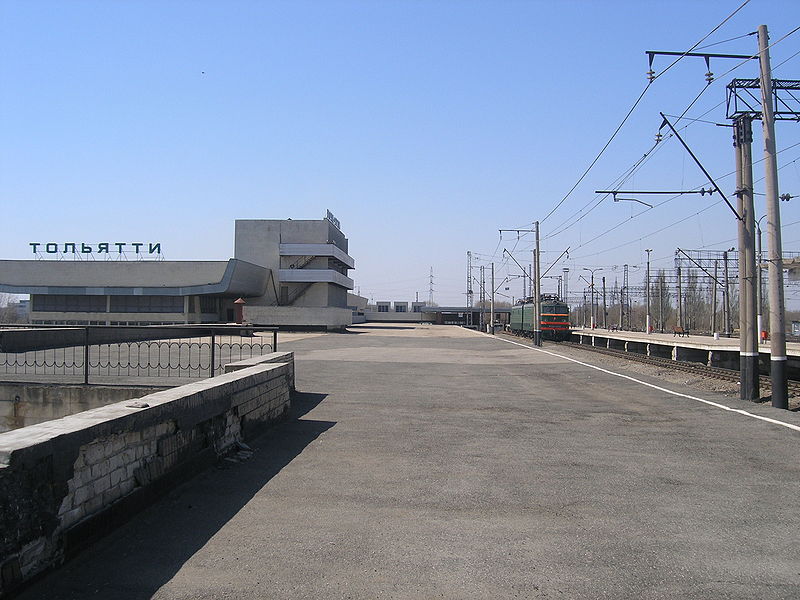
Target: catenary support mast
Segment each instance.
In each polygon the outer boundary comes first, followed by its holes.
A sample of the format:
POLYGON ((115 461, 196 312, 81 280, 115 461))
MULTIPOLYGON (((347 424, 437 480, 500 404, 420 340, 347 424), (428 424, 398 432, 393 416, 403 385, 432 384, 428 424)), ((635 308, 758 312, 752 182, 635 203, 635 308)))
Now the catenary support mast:
POLYGON ((765 186, 767 216, 769 305, 770 309, 770 333, 772 406, 788 410, 787 367, 785 328, 785 306, 781 232, 774 118, 772 103, 772 81, 767 29, 766 25, 759 25, 758 32, 763 135, 764 141, 765 186))

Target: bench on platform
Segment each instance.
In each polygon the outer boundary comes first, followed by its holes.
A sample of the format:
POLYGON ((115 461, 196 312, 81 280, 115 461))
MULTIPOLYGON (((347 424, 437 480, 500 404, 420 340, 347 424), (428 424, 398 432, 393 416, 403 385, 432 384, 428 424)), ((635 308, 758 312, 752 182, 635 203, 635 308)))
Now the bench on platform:
POLYGON ((689 332, 688 330, 683 328, 684 327, 674 327, 673 330, 673 337, 677 336, 682 337, 684 336, 689 337, 689 332))

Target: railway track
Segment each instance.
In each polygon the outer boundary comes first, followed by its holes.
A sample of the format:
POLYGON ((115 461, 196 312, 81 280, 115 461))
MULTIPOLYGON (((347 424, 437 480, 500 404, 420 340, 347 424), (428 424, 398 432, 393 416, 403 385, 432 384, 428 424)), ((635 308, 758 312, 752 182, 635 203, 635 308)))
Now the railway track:
MULTIPOLYGON (((700 376, 735 383, 739 382, 740 376, 739 371, 704 365, 699 363, 683 362, 659 357, 655 357, 618 350, 603 348, 570 342, 550 342, 560 345, 613 356, 641 363, 694 374, 700 376)), ((790 396, 800 396, 800 381, 790 380, 788 384, 788 391, 790 396)), ((771 382, 768 376, 760 375, 760 390, 771 390, 771 382)))

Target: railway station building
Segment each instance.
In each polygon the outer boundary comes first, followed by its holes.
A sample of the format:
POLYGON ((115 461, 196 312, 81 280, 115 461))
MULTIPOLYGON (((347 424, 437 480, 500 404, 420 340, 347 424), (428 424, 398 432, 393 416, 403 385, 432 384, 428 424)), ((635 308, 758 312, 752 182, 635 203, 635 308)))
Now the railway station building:
POLYGON ((48 242, 31 243, 33 257, 28 260, 0 260, 0 292, 30 295, 29 319, 32 324, 115 325, 227 323, 237 320, 236 301, 243 300, 243 316, 246 323, 336 330, 351 324, 352 310, 348 308, 347 293, 355 287, 347 272, 356 266, 348 251, 348 241, 335 218, 329 212, 327 218, 315 220, 235 220, 234 257, 221 261, 162 261, 160 244, 137 242, 109 242, 97 244, 48 242))

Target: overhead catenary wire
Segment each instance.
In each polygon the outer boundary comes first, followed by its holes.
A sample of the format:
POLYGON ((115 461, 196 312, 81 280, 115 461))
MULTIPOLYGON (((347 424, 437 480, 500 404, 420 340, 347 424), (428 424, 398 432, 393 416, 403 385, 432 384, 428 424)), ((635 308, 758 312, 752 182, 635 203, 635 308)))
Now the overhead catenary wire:
MULTIPOLYGON (((720 79, 726 76, 738 68, 746 64, 751 60, 759 57, 759 52, 756 52, 736 65, 717 77, 716 79, 720 79)), ((776 45, 782 42, 789 37, 800 30, 800 26, 798 26, 777 40, 767 45, 766 49, 770 49, 776 45)), ((782 65, 784 63, 780 63, 778 66, 782 65)))
MULTIPOLYGON (((582 220, 595 209, 601 205, 608 197, 607 193, 599 198, 596 197, 583 206, 580 210, 568 217, 558 225, 555 228, 553 232, 545 237, 546 239, 560 235, 582 220), (573 223, 569 221, 577 216, 578 217, 573 223), (593 204, 594 206, 588 207, 593 204)), ((726 75, 746 64, 753 58, 757 58, 758 52, 756 54, 742 61, 727 71, 721 76, 712 81, 708 82, 677 118, 676 123, 681 120, 685 120, 685 115, 707 90, 714 83, 726 75)), ((768 46, 771 47, 783 41, 793 34, 800 30, 799 26, 768 46)), ((719 103, 701 115, 701 117, 716 109, 725 102, 719 103)), ((731 41, 734 39, 739 39, 749 36, 753 34, 747 34, 740 36, 725 41, 731 41)), ((668 68, 661 72, 659 76, 675 64, 675 60, 668 68)), ((688 119, 693 122, 701 122, 701 119, 688 119)), ((647 158, 652 149, 642 157, 647 158)), ((688 124, 681 127, 681 131, 687 128, 688 124)), ((672 137, 670 134, 663 142, 672 137)), ((800 53, 799 52, 789 58, 790 59, 800 53)), ((786 61, 782 61, 781 65, 789 60, 786 61)), ((613 185, 609 187, 615 187, 613 185)))
POLYGON ((546 215, 541 221, 543 223, 566 201, 585 178, 602 156, 621 130, 643 98, 653 83, 667 72, 688 54, 694 50, 750 2, 750 0, 746 0, 722 21, 675 60, 651 80, 647 84, 610 137, 598 153, 568 192, 556 204, 546 215))
MULTIPOLYGON (((698 246, 697 250, 698 249, 704 249, 725 244, 726 245, 737 240, 737 238, 727 238, 729 239, 719 241, 709 244, 698 246)), ((781 223, 781 230, 795 225, 800 224, 800 219, 786 224, 781 223)))
POLYGON ((798 51, 780 63, 779 63, 773 67, 772 68, 773 74, 775 70, 776 70, 783 65, 793 59, 799 55, 800 55, 800 51, 798 51))
POLYGON ((757 31, 753 31, 745 34, 724 40, 716 42, 702 46, 696 48, 696 50, 700 50, 708 48, 726 43, 737 40, 742 39, 746 37, 752 36, 757 34, 757 31))
MULTIPOLYGON (((552 233, 548 234, 544 239, 548 239, 560 234, 581 221, 600 205, 605 198, 593 198, 581 208, 561 222, 552 233)), ((716 124, 715 122, 704 121, 702 118, 726 103, 723 101, 718 103, 706 110, 697 117, 686 117, 686 115, 710 86, 706 85, 681 113, 678 119, 690 122, 681 125, 680 130, 684 130, 694 123, 702 122, 716 124)), ((655 153, 652 147, 646 154, 638 158, 635 163, 627 168, 617 179, 624 181, 638 171, 655 153)), ((696 212, 652 233, 634 240, 630 243, 641 243, 644 239, 701 214, 712 207, 709 206, 700 211, 696 212)), ((710 83, 719 82, 721 78, 749 62, 745 60, 735 65, 724 74, 710 83)), ((770 46, 774 46, 800 30, 798 26, 774 42, 770 46)), ((611 230, 617 229, 632 219, 636 218, 648 211, 643 211, 613 226, 611 230)), ((579 245, 575 249, 583 247, 595 241, 611 231, 607 231, 579 245)), ((773 71, 796 57, 800 55, 800 51, 793 54, 774 67, 773 71)), ((747 37, 752 34, 747 34, 724 41, 730 41, 747 37)), ((674 197, 656 205, 660 206, 677 198, 674 197)), ((783 152, 797 145, 795 144, 779 151, 783 152)), ((606 252, 622 246, 613 247, 600 252, 606 252)), ((564 202, 560 202, 555 208, 557 209, 564 202)), ((551 216, 554 211, 552 209, 547 216, 551 216)), ((731 176, 732 172, 722 177, 731 176)), ((759 55, 753 54, 754 59, 759 55)), ((668 70, 665 69, 659 76, 668 70)), ((575 190, 571 189, 568 195, 575 190)), ((754 164, 762 161, 758 160, 754 164)))
MULTIPOLYGON (((694 217, 719 204, 719 202, 715 202, 702 210, 680 219, 664 227, 626 243, 599 251, 593 253, 593 255, 600 254, 623 247, 632 243, 644 240, 663 231, 681 223, 692 217, 694 217)), ((650 209, 641 211, 641 212, 613 226, 590 240, 575 247, 575 251, 590 243, 606 235, 616 229, 620 226, 628 223, 634 218, 650 210, 650 209)), ((800 145, 800 141, 790 146, 779 151, 777 154, 787 151, 800 145)), ((675 196, 660 203, 655 206, 660 206, 681 196, 675 196)), ((780 166, 779 170, 786 167, 800 159, 799 158, 780 166)), ((717 178, 722 179, 735 174, 735 170, 717 178)), ((764 177, 762 177, 753 182, 756 183, 763 181, 764 177)), ((757 164, 765 159, 763 158, 753 162, 757 164)), ((578 260, 586 257, 574 257, 578 260)), ((707 181, 702 185, 707 185, 707 181)))
MULTIPOLYGON (((584 219, 590 213, 599 206, 608 198, 608 193, 598 199, 596 198, 587 203, 583 208, 569 217, 556 227, 555 231, 544 238, 546 239, 560 235, 576 224, 584 219), (571 218, 581 215, 574 222, 568 223, 571 218), (586 210, 591 203, 595 204, 586 210)), ((685 120, 685 115, 714 82, 719 81, 721 78, 748 63, 750 59, 745 59, 727 71, 721 76, 705 85, 697 95, 682 112, 676 119, 676 123, 681 120, 685 120)), ((609 230, 576 247, 576 249, 585 245, 614 230, 640 215, 649 211, 644 210, 614 226, 609 230)), ((780 43, 795 33, 800 30, 800 25, 768 46, 771 47, 780 43)), ((702 114, 701 117, 723 105, 724 101, 717 104, 702 114)), ((681 130, 685 129, 693 122, 702 122, 702 119, 693 119, 689 118, 690 123, 683 126, 681 130)), ((676 198, 676 197, 660 203, 652 208, 656 208, 676 198)), ((788 59, 782 62, 778 67, 800 53, 798 52, 788 59)), ((648 156, 653 149, 651 148, 639 162, 644 158, 648 156)), ((732 172, 720 177, 723 178, 728 176, 736 172, 732 172)), ((738 39, 751 35, 747 34, 733 39, 738 39)), ((757 53, 750 58, 758 57, 757 53)), ((794 146, 789 146, 786 150, 794 146)))
MULTIPOLYGON (((545 237, 545 239, 560 235, 582 220, 596 208, 600 206, 604 200, 608 198, 610 194, 605 194, 588 202, 584 207, 560 223, 551 234, 545 237), (571 218, 581 215, 574 222, 570 223, 571 218), (582 214, 592 202, 595 205, 582 214)), ((615 187, 625 182, 646 164, 659 149, 664 147, 665 143, 673 137, 672 133, 668 133, 665 138, 655 143, 634 165, 633 169, 629 169, 630 172, 622 179, 618 178, 617 182, 611 184, 607 187, 615 187)), ((705 92, 713 82, 708 82, 677 118, 676 122, 684 118, 686 114, 705 92)), ((714 106, 701 116, 701 117, 725 103, 723 102, 714 106)), ((679 129, 683 131, 693 123, 690 122, 679 129)), ((693 122, 699 121, 699 119, 688 119, 693 122)))
MULTIPOLYGON (((595 196, 580 209, 569 216, 554 227, 552 232, 544 236, 544 240, 558 236, 579 222, 601 204, 609 195, 606 194, 599 197, 595 196), (570 220, 576 217, 580 217, 573 222, 570 220)), ((629 167, 608 186, 611 187, 616 187, 628 181, 647 161, 651 157, 652 153, 658 150, 660 144, 656 143, 633 164, 629 167)))

